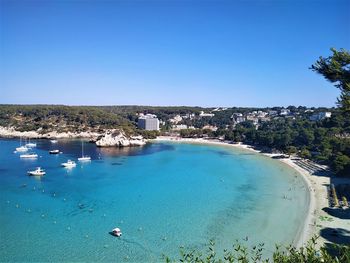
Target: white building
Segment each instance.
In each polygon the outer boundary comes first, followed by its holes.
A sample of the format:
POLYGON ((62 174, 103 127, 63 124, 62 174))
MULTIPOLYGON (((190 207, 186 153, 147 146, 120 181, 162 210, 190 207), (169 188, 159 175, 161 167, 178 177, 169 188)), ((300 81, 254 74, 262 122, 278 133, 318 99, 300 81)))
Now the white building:
POLYGON ((172 130, 176 130, 175 131, 179 130, 188 129, 188 126, 184 124, 180 124, 178 125, 172 125, 172 130))
POLYGON ((208 129, 212 131, 217 131, 218 127, 210 125, 207 125, 202 128, 204 129, 208 129))
POLYGON ((199 115, 201 117, 212 117, 216 115, 212 113, 204 113, 204 111, 201 111, 199 115))
POLYGON ((231 118, 235 124, 237 124, 245 121, 246 120, 242 113, 233 113, 231 117, 231 118))
POLYGON ((191 120, 195 118, 195 114, 193 113, 190 114, 189 112, 188 114, 182 115, 181 118, 184 119, 190 119, 191 120))
POLYGON ((331 116, 331 112, 318 112, 320 113, 316 113, 311 116, 310 115, 310 120, 313 121, 318 121, 322 120, 326 118, 330 118, 331 116))
POLYGON ((238 117, 243 117, 243 114, 241 113, 233 113, 231 117, 231 118, 238 117))
POLYGON ((253 122, 253 124, 257 125, 259 122, 259 118, 253 115, 249 115, 246 117, 247 121, 249 121, 253 122))
POLYGON ((147 114, 145 115, 141 115, 138 120, 138 126, 140 129, 151 130, 159 130, 159 121, 156 115, 151 114, 147 114))
POLYGON ((270 110, 269 112, 268 110, 268 115, 272 116, 276 116, 278 113, 278 112, 274 110, 270 110))
POLYGON ((240 123, 246 121, 246 118, 244 117, 237 117, 233 120, 237 123, 240 123))
POLYGON ((228 109, 229 108, 224 107, 222 108, 218 107, 220 108, 214 108, 216 109, 212 110, 213 112, 218 111, 224 111, 228 109))
POLYGON ((169 119, 169 122, 176 124, 179 122, 181 122, 183 118, 179 115, 174 116, 173 118, 169 119))
POLYGON ((256 115, 256 116, 260 118, 264 118, 269 114, 266 112, 262 111, 258 111, 256 115))
POLYGON ((285 116, 290 114, 290 110, 288 109, 281 109, 280 114, 281 116, 285 116))

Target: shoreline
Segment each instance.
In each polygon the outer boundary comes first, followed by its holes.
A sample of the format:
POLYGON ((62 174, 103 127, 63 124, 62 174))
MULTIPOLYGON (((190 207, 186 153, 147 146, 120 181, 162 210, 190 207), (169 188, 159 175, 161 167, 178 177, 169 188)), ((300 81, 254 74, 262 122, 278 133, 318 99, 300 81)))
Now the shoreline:
MULTIPOLYGON (((303 225, 301 225, 293 240, 293 245, 296 247, 300 247, 306 244, 310 239, 316 235, 319 236, 319 232, 316 227, 316 220, 320 215, 323 207, 328 207, 328 197, 326 185, 330 183, 330 177, 325 177, 321 178, 311 175, 310 172, 302 168, 293 162, 292 158, 287 158, 275 159, 286 165, 298 172, 301 176, 309 190, 309 202, 303 225)), ((202 144, 233 147, 258 153, 271 158, 272 158, 281 154, 276 154, 264 153, 248 145, 240 143, 235 144, 223 141, 211 140, 207 140, 200 138, 182 138, 167 136, 160 136, 155 139, 149 140, 154 142, 169 141, 173 142, 197 144, 202 144)), ((317 246, 325 245, 324 244, 326 240, 322 238, 318 238, 317 246)))
MULTIPOLYGON (((323 232, 323 236, 320 235, 321 232, 328 229, 344 228, 350 232, 350 221, 333 216, 326 212, 329 208, 328 191, 327 187, 329 186, 331 182, 337 185, 345 184, 350 185, 350 179, 346 178, 336 178, 332 177, 331 172, 327 171, 322 175, 314 175, 308 170, 293 161, 298 161, 290 157, 278 158, 273 158, 282 155, 278 153, 266 153, 256 149, 252 146, 241 143, 233 143, 229 141, 221 141, 217 139, 189 138, 183 138, 171 136, 159 136, 154 139, 146 139, 145 142, 160 142, 165 141, 182 143, 214 145, 228 147, 232 147, 253 152, 271 158, 275 159, 295 170, 302 178, 308 191, 308 209, 304 217, 304 224, 301 225, 296 233, 292 243, 293 246, 300 247, 306 244, 313 236, 318 236, 316 246, 318 248, 326 243, 332 242, 328 240, 334 239, 334 233, 327 233, 323 232)), ((83 134, 81 133, 74 133, 69 136, 56 137, 58 139, 63 139, 72 140, 80 138, 89 139, 89 136, 78 136, 83 134)), ((4 136, 3 131, 9 132, 8 128, 2 130, 0 126, 0 138, 19 138, 18 134, 23 134, 23 132, 16 131, 12 136, 4 136)), ((38 139, 55 139, 53 135, 51 138, 43 137, 40 138, 32 137, 38 139)), ((87 132, 83 135, 87 134, 91 136, 92 133, 87 132)), ((348 209, 347 213, 350 213, 350 209, 348 209)), ((323 169, 326 167, 319 166, 323 169)), ((342 240, 341 236, 339 240, 342 240)), ((299 158, 298 160, 303 160, 299 158)), ((32 132, 24 132, 28 133, 32 132)))
POLYGON ((32 139, 91 139, 96 138, 102 135, 103 135, 103 133, 91 131, 83 132, 58 132, 54 131, 42 134, 37 131, 19 131, 14 129, 16 128, 12 127, 6 127, 0 126, 0 138, 18 138, 22 137, 32 139))
POLYGON ((79 139, 88 140, 95 143, 99 147, 124 147, 141 146, 146 144, 146 140, 141 136, 126 136, 123 130, 115 129, 104 130, 103 132, 85 131, 81 132, 57 132, 55 131, 47 133, 41 134, 36 131, 24 131, 26 132, 17 131, 12 127, 4 127, 0 126, 0 138, 20 138, 24 137, 26 139, 46 139, 50 140, 55 139, 72 139, 70 140, 79 139))

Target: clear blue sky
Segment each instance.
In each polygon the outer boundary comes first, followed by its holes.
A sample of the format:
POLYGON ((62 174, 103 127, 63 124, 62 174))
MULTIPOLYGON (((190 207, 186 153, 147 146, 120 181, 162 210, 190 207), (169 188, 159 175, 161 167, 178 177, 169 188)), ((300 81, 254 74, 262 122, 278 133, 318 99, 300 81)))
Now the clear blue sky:
POLYGON ((330 47, 350 49, 350 1, 195 1, 32 1, 0 0, 0 103, 91 105, 119 105, 123 104, 154 105, 247 106, 303 105, 310 106, 333 106, 339 91, 321 77, 307 68, 319 57, 330 55, 330 47))

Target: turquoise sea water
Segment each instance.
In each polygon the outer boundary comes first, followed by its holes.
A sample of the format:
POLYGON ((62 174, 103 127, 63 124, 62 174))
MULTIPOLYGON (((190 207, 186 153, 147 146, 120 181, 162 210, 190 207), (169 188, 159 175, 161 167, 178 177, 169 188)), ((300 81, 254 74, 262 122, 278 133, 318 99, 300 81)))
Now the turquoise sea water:
POLYGON ((91 261, 160 262, 163 254, 176 258, 179 254, 179 246, 203 249, 210 239, 215 239, 217 249, 230 248, 236 239, 248 245, 264 242, 268 253, 273 249, 275 243, 291 243, 303 223, 308 204, 308 196, 305 184, 295 171, 275 160, 247 151, 218 146, 171 143, 153 143, 141 148, 118 149, 114 148, 97 148, 92 144, 85 144, 85 152, 93 158, 91 163, 78 164, 76 168, 68 169, 60 167, 61 162, 79 157, 81 141, 60 141, 56 146, 45 140, 39 140, 36 150, 40 157, 36 160, 20 160, 19 155, 13 152, 19 144, 18 140, 1 139, 0 144, 0 261, 91 261), (48 174, 41 178, 27 176, 26 172, 37 166, 43 167, 48 174), (124 234, 119 240, 108 233, 115 227, 120 227, 124 234), (49 155, 48 150, 58 148, 64 153, 59 155, 49 155))

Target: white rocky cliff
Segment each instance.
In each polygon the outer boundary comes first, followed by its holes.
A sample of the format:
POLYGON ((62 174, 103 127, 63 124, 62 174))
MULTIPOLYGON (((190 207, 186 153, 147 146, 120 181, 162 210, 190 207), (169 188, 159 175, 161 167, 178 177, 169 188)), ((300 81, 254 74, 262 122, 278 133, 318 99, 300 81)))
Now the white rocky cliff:
POLYGON ((59 133, 55 131, 43 134, 38 131, 23 131, 25 132, 18 131, 13 127, 0 127, 0 137, 18 137, 42 139, 60 139, 81 138, 90 139, 91 141, 95 141, 97 146, 102 147, 119 147, 138 146, 142 146, 146 144, 146 142, 142 136, 126 136, 124 132, 116 129, 108 130, 103 133, 92 132, 88 131, 82 132, 67 132, 59 133))
POLYGON ((80 138, 86 138, 90 139, 95 138, 102 135, 100 133, 88 131, 80 132, 63 132, 59 133, 55 131, 50 132, 46 133, 41 133, 40 130, 34 131, 18 131, 13 127, 1 127, 0 125, 0 137, 9 137, 11 138, 16 137, 20 137, 38 139, 45 139, 54 138, 59 139, 80 138))
POLYGON ((142 146, 146 144, 146 143, 142 136, 132 136, 128 138, 123 132, 119 131, 107 131, 103 136, 99 137, 97 141, 96 140, 96 145, 100 147, 109 147, 114 146, 118 147, 137 146, 142 146))

